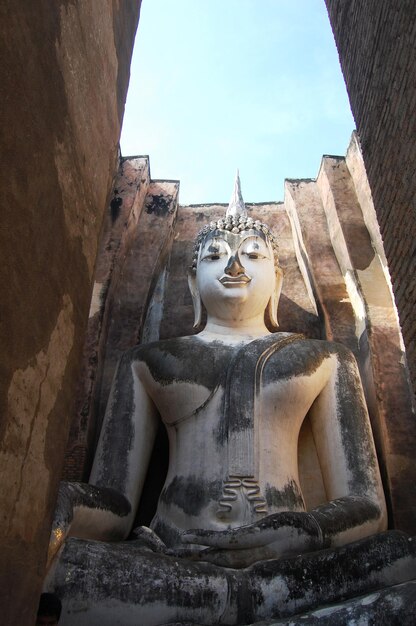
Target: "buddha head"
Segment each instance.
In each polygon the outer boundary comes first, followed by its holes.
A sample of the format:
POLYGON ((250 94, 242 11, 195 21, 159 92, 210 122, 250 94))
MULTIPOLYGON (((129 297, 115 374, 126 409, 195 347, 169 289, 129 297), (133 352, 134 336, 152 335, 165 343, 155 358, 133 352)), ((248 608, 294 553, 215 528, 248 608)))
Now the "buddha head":
POLYGON ((233 194, 224 218, 205 226, 198 234, 195 244, 193 262, 188 274, 188 280, 193 301, 195 317, 194 328, 198 328, 201 323, 203 303, 209 315, 225 320, 236 322, 262 315, 268 327, 275 330, 278 326, 277 315, 277 307, 282 285, 282 272, 278 263, 276 239, 267 225, 248 216, 242 196, 239 176, 237 172, 233 194))

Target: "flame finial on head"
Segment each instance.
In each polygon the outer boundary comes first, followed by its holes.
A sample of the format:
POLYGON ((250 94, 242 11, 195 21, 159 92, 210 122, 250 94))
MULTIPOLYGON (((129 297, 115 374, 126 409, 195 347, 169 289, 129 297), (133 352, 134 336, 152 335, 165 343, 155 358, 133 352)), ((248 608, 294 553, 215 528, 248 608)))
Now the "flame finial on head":
POLYGON ((232 217, 247 216, 247 212, 242 195, 240 179, 239 174, 239 170, 237 169, 233 192, 230 201, 229 205, 226 212, 226 217, 230 216, 232 217))

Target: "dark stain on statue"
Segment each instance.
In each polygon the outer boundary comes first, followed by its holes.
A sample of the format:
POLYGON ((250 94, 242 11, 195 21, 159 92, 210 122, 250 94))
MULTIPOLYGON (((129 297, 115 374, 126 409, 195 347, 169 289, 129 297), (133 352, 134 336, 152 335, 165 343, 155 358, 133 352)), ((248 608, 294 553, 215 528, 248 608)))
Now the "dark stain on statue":
MULTIPOLYGON (((265 561, 250 567, 250 575, 254 578, 259 574, 265 583, 270 582, 277 576, 282 577, 285 582, 285 587, 289 592, 287 603, 288 608, 294 600, 298 612, 304 608, 312 609, 321 605, 330 596, 332 603, 351 596, 351 589, 360 589, 362 593, 374 591, 374 578, 377 578, 379 572, 386 571, 390 564, 410 554, 409 545, 406 545, 406 536, 398 531, 391 531, 363 539, 334 550, 317 552, 286 559, 265 561)), ((294 614, 280 607, 279 617, 294 614)), ((326 623, 339 624, 337 620, 326 623)))
POLYGON ((239 577, 237 585, 237 624, 248 624, 252 623, 255 617, 255 614, 253 610, 253 599, 252 594, 253 590, 249 580, 243 577, 239 577))
POLYGON ((166 546, 170 547, 170 548, 181 544, 180 535, 181 537, 181 532, 177 528, 172 526, 162 519, 156 514, 152 521, 150 525, 151 529, 155 532, 160 539, 162 539, 166 546))
POLYGON ((229 426, 228 415, 224 411, 224 402, 223 407, 221 418, 219 421, 219 425, 214 434, 214 437, 218 451, 221 452, 228 441, 228 430, 229 426))
POLYGON ((160 497, 160 501, 168 505, 172 504, 179 507, 188 515, 199 515, 202 510, 213 500, 218 500, 221 494, 222 485, 222 481, 205 481, 200 477, 192 476, 185 478, 176 475, 169 485, 163 489, 160 497))
POLYGON ((265 490, 265 498, 268 506, 271 510, 276 509, 291 511, 305 511, 305 505, 298 485, 292 480, 282 489, 278 489, 271 485, 267 484, 265 490))
POLYGON ((279 380, 286 380, 298 376, 307 376, 313 374, 330 354, 336 351, 337 345, 329 342, 318 340, 303 340, 299 339, 299 341, 289 343, 276 352, 267 360, 263 373, 263 384, 269 384, 279 380))
POLYGON ((85 506, 91 509, 103 510, 110 511, 119 516, 124 517, 128 515, 131 511, 131 506, 127 499, 117 491, 111 488, 103 487, 82 483, 77 483, 62 481, 60 485, 55 514, 55 522, 62 523, 66 523, 71 522, 74 509, 79 506, 85 506), (68 507, 68 501, 73 505, 68 507))
POLYGON ((134 413, 134 399, 133 376, 131 366, 131 353, 126 353, 119 362, 112 389, 112 396, 109 401, 110 405, 111 416, 107 421, 103 432, 102 453, 105 461, 102 465, 98 485, 110 487, 124 493, 127 482, 128 460, 128 455, 133 445, 134 433, 133 417, 134 413))
POLYGON ((377 459, 369 460, 368 448, 369 434, 367 429, 366 408, 364 398, 357 398, 357 387, 361 384, 354 356, 345 347, 338 352, 339 369, 336 390, 338 401, 338 408, 343 446, 352 476, 349 482, 350 489, 359 496, 361 491, 365 492, 369 489, 368 465, 371 461, 374 469, 377 459), (357 459, 357 453, 361 459, 357 459))
POLYGON ((218 435, 219 443, 224 443, 226 433, 254 429, 254 412, 255 390, 258 394, 264 385, 302 375, 311 375, 332 352, 337 349, 333 344, 326 342, 307 340, 301 335, 289 333, 275 333, 253 341, 239 348, 229 365, 226 380, 226 393, 224 398, 223 419, 218 435))
POLYGON ((367 521, 376 520, 380 514, 380 510, 378 506, 367 498, 358 496, 346 496, 321 505, 312 511, 312 515, 317 521, 323 533, 325 544, 329 543, 331 537, 339 533, 355 527, 359 526, 367 521))
MULTIPOLYGON (((205 584, 205 577, 197 570, 189 563, 181 567, 177 567, 176 576, 172 576, 173 584, 166 585, 164 589, 164 599, 168 606, 179 607, 183 609, 193 609, 196 607, 218 607, 217 610, 221 606, 220 595, 213 586, 209 586, 205 584), (183 583, 184 578, 186 580, 194 580, 194 584, 191 590, 189 585, 183 583)), ((206 578, 212 578, 216 573, 212 567, 206 567, 206 578)), ((218 588, 221 589, 226 581, 225 577, 217 575, 221 582, 218 588)), ((190 626, 191 622, 182 622, 177 623, 185 625, 186 623, 190 626)), ((156 590, 155 599, 158 600, 158 594, 156 590)), ((175 566, 170 565, 171 568, 175 566)))
POLYGON ((152 343, 142 347, 138 356, 146 363, 155 381, 163 385, 168 385, 174 382, 189 382, 204 386, 211 391, 219 384, 235 350, 236 349, 218 342, 207 344, 193 336, 175 339, 170 339, 159 342, 152 343))
MULTIPOLYGON (((377 584, 384 586, 389 573, 389 567, 396 564, 415 557, 415 542, 399 531, 389 531, 333 550, 316 552, 285 559, 272 559, 255 564, 244 570, 221 569, 208 563, 199 563, 195 565, 191 562, 148 552, 134 546, 134 542, 107 543, 71 538, 67 540, 64 553, 69 570, 58 570, 54 590, 60 598, 80 597, 88 601, 113 598, 131 604, 132 594, 143 605, 161 602, 177 607, 177 623, 195 622, 182 608, 213 607, 213 614, 219 613, 224 595, 214 590, 225 590, 229 606, 236 607, 239 612, 237 624, 245 624, 262 619, 259 614, 264 615, 264 600, 259 592, 260 584, 278 592, 267 598, 269 613, 274 619, 286 617, 327 604, 329 597, 333 603, 360 593, 373 592, 377 584), (280 579, 285 590, 284 602, 278 591, 280 579), (245 600, 238 609, 238 601, 243 595, 245 600), (187 584, 191 580, 195 581, 195 588, 187 584), (123 581, 122 585, 113 584, 115 580, 123 581), (99 572, 99 576, 92 576, 90 572, 99 572), (252 604, 246 602, 248 596, 252 604)), ((325 624, 340 624, 335 620, 325 620, 325 624)))

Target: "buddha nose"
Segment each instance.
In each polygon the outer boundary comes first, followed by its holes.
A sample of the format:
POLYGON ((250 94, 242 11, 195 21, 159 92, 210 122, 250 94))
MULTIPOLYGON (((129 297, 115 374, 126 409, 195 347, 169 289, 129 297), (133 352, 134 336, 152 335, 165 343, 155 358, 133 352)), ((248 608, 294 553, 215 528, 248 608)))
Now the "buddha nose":
POLYGON ((227 265, 224 270, 224 273, 232 277, 236 277, 245 273, 245 269, 241 264, 237 253, 231 256, 228 261, 227 265))

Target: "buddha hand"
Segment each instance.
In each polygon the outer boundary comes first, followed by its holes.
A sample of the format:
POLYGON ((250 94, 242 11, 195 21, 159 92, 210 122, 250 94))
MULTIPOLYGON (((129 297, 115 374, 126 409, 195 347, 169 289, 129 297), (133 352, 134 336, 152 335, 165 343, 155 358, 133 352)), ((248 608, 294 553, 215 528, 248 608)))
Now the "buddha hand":
POLYGON ((322 549, 323 545, 323 538, 321 528, 312 514, 304 512, 283 512, 267 516, 255 523, 231 529, 220 531, 196 529, 187 531, 181 535, 181 540, 185 543, 189 543, 209 546, 208 549, 201 550, 198 554, 198 559, 216 564, 221 566, 238 568, 247 566, 259 561, 274 558, 280 558, 322 549))

